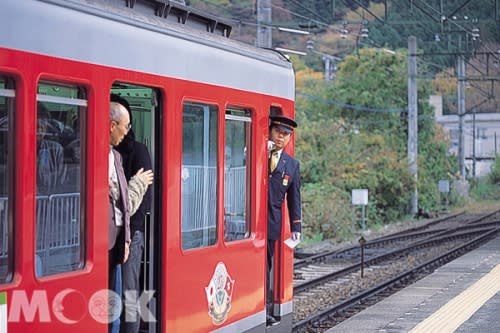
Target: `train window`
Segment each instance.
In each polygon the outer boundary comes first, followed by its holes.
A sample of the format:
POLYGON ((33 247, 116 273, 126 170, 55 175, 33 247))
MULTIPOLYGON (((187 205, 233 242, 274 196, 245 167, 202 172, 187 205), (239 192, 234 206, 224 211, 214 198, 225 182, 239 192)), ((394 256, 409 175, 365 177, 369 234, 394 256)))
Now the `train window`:
POLYGON ((15 93, 13 80, 5 76, 0 75, 0 284, 11 281, 13 264, 13 238, 12 208, 14 200, 9 200, 13 195, 13 189, 14 157, 13 153, 15 150, 13 146, 14 142, 14 105, 15 93))
POLYGON ((251 115, 249 110, 227 109, 225 117, 225 157, 224 180, 224 237, 225 241, 230 241, 248 238, 250 234, 250 188, 251 172, 250 168, 251 164, 249 159, 251 155, 251 115))
POLYGON ((217 189, 217 140, 218 136, 217 125, 218 110, 216 106, 197 103, 186 102, 183 107, 183 140, 181 182, 182 180, 181 219, 182 249, 189 249, 203 247, 215 244, 217 237, 216 219, 217 189))
POLYGON ((35 269, 37 276, 44 276, 81 269, 83 265, 84 245, 83 204, 80 200, 83 196, 84 187, 80 185, 85 183, 83 170, 85 158, 85 145, 80 144, 85 142, 85 119, 87 104, 84 88, 78 86, 46 82, 42 82, 38 84, 37 105, 37 122, 36 189, 36 238, 35 269))

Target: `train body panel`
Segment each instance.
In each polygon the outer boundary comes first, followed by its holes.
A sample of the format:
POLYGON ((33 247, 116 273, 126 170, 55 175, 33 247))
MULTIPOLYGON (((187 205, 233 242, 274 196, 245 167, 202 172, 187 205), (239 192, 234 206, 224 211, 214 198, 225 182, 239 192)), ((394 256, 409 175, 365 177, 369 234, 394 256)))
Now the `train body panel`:
POLYGON ((4 31, 0 36, 0 45, 41 54, 54 55, 63 58, 143 72, 164 76, 181 78, 189 81, 206 83, 283 97, 293 101, 295 89, 291 65, 275 52, 257 49, 229 40, 222 40, 194 31, 180 31, 166 21, 148 22, 134 17, 134 12, 129 9, 121 15, 112 15, 102 12, 98 6, 100 2, 95 1, 95 7, 83 6, 86 1, 25 1, 7 0, 2 3, 2 10, 0 17, 4 31), (35 35, 33 22, 37 22, 35 35), (261 72, 267 72, 268 76, 261 76, 261 72))
MULTIPOLYGON (((139 24, 133 13, 117 15, 101 12, 102 1, 6 1, 0 5, 0 153, 1 157, 0 248, 0 294, 7 295, 7 332, 90 332, 106 332, 108 217, 108 152, 109 92, 121 94, 131 103, 137 123, 132 124, 152 153, 155 171, 154 202, 148 228, 143 267, 144 289, 153 292, 148 308, 155 320, 143 318, 143 327, 150 332, 265 332, 265 281, 267 190, 267 135, 269 114, 273 109, 293 117, 294 109, 294 77, 291 65, 270 51, 256 49, 206 34, 198 36, 191 31, 181 38, 182 28, 167 30, 165 23, 159 28, 139 24), (75 130, 68 136, 63 130, 50 138, 64 146, 64 178, 71 183, 42 194, 38 178, 43 158, 38 155, 40 118, 47 116, 41 111, 40 103, 49 108, 51 120, 59 126, 75 130), (70 210, 71 201, 76 199, 72 217, 56 217, 70 210), (70 154, 77 140, 78 158, 70 154)), ((274 298, 280 314, 291 316, 293 251, 282 247, 277 278, 280 287, 274 298)), ((283 237, 289 237, 289 230, 283 230, 283 237)))

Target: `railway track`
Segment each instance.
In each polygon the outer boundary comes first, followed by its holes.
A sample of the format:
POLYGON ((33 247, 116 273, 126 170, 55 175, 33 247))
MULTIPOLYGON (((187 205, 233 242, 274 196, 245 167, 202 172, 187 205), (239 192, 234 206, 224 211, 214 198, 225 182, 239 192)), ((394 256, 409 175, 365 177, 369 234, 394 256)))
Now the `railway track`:
POLYGON ((488 214, 476 216, 460 214, 437 221, 432 221, 421 227, 380 238, 366 243, 368 249, 366 258, 362 267, 359 253, 361 252, 359 246, 314 256, 297 262, 295 266, 294 298, 294 332, 321 332, 384 297, 430 273, 436 268, 476 247, 495 236, 500 229, 499 211, 488 214), (363 266, 364 277, 360 277, 363 266))

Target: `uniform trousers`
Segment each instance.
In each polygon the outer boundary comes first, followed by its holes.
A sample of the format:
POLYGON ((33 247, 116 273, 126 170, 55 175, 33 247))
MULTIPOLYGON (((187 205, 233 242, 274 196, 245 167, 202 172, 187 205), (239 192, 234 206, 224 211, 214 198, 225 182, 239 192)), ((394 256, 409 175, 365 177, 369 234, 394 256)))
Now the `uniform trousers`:
POLYGON ((273 292, 274 280, 274 271, 273 266, 274 260, 275 246, 276 240, 268 239, 267 242, 267 275, 266 284, 267 284, 266 306, 267 314, 272 316, 273 312, 273 308, 274 296, 273 292))

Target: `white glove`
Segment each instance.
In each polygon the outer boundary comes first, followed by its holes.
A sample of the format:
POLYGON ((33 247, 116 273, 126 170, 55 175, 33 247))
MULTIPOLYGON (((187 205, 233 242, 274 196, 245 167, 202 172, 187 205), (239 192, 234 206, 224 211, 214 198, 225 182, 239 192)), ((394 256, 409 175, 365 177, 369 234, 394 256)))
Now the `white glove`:
POLYGON ((271 150, 273 150, 276 145, 273 141, 269 140, 268 142, 267 140, 267 153, 270 157, 271 155, 271 150))
POLYGON ((300 241, 301 239, 301 233, 299 232, 292 232, 292 240, 296 241, 300 241))

